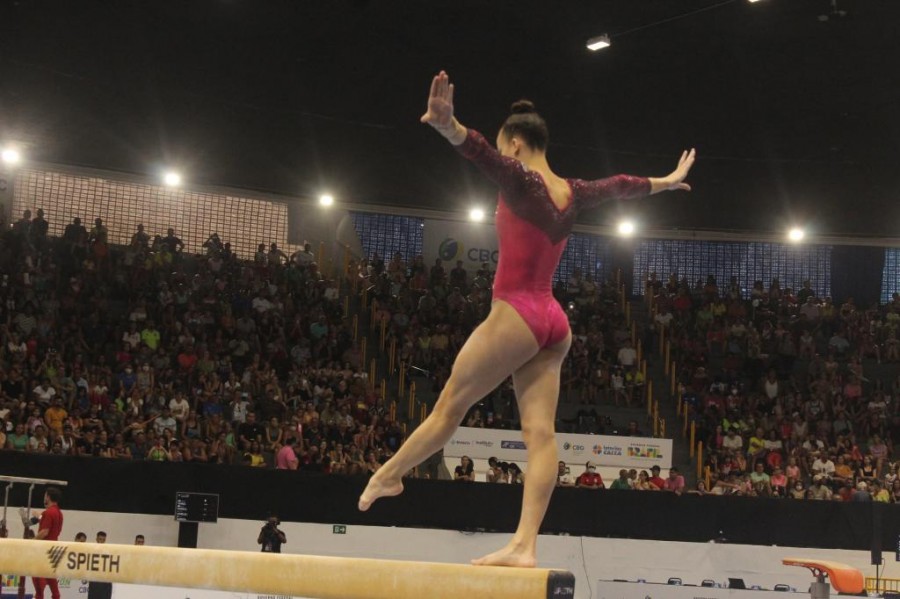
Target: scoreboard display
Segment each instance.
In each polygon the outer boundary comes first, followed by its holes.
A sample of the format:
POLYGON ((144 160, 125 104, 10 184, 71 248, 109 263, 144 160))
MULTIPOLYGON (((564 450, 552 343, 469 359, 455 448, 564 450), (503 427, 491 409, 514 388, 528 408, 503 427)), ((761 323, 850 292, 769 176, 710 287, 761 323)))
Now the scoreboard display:
POLYGON ((202 523, 217 523, 218 513, 219 495, 215 494, 210 494, 186 492, 177 492, 175 502, 175 520, 179 522, 202 523))

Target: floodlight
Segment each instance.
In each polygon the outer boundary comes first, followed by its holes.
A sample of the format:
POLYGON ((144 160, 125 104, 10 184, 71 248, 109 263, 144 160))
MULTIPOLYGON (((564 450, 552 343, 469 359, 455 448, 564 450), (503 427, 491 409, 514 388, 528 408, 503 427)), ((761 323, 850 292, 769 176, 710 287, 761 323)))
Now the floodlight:
POLYGON ((788 236, 789 240, 793 242, 799 242, 803 240, 805 236, 805 230, 796 227, 789 230, 788 236))
POLYGON ((319 202, 321 206, 326 207, 332 206, 334 203, 334 199, 332 195, 324 194, 319 197, 319 202))
POLYGON ((618 223, 617 230, 620 236, 629 236, 633 234, 635 230, 635 226, 633 222, 629 220, 625 220, 618 223))
POLYGON ((164 174, 163 179, 166 186, 175 187, 180 185, 182 180, 180 174, 173 171, 169 171, 164 174))
POLYGON ((471 221, 478 222, 482 222, 485 217, 485 213, 483 209, 476 207, 469 210, 469 217, 471 221))
POLYGON ((17 164, 21 159, 20 153, 16 149, 12 148, 4 148, 0 154, 0 157, 4 163, 11 164, 17 164))

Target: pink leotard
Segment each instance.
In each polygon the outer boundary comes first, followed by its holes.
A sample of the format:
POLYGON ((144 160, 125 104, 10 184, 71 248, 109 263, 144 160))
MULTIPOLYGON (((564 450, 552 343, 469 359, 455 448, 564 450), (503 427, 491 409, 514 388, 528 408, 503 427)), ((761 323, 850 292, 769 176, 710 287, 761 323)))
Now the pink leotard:
POLYGON ((607 200, 636 198, 648 195, 652 186, 647 178, 621 175, 594 181, 567 179, 571 192, 570 203, 561 211, 553 201, 543 178, 538 172, 530 170, 519 160, 503 156, 475 130, 468 129, 467 139, 456 149, 500 187, 495 221, 499 239, 499 260, 493 288, 493 299, 504 301, 513 307, 531 330, 540 348, 550 347, 564 340, 569 332, 568 318, 552 294, 552 278, 567 243, 568 237, 580 211, 592 208, 607 200))

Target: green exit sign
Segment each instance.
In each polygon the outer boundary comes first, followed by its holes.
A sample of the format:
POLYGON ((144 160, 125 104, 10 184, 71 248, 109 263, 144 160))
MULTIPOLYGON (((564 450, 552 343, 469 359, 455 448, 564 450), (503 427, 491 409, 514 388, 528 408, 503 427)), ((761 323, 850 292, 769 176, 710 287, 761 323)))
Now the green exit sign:
POLYGON ((333 525, 333 534, 346 534, 347 530, 347 529, 346 525, 333 525))

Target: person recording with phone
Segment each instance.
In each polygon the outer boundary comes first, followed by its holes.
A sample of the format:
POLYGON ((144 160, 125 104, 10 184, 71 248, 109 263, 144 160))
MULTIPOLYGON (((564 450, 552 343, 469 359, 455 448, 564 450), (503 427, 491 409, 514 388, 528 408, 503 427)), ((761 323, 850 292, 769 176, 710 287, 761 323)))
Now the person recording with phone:
POLYGON ((274 515, 269 517, 268 521, 262 528, 258 537, 257 541, 261 546, 261 552, 281 553, 281 545, 286 543, 286 536, 284 532, 278 529, 280 522, 277 516, 274 515))

